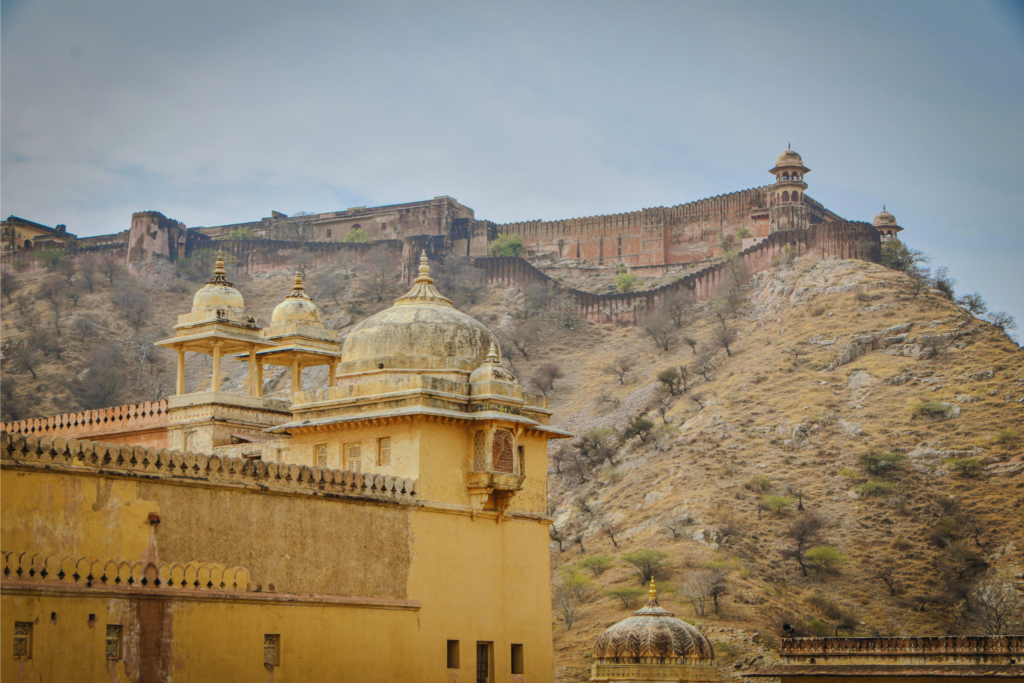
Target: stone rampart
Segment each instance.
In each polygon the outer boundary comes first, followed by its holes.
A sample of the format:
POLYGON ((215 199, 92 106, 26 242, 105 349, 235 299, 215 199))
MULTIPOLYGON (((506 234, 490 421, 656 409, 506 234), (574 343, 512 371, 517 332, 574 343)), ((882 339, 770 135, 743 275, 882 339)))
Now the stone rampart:
POLYGON ((301 495, 359 498, 409 504, 418 501, 418 480, 392 476, 261 461, 217 456, 125 444, 103 443, 82 439, 28 435, 0 431, 0 466, 52 470, 166 480, 194 486, 222 486, 301 495))
POLYGON ((728 261, 712 265, 656 289, 630 293, 596 294, 568 287, 550 277, 521 258, 479 258, 474 264, 485 271, 489 282, 526 287, 532 284, 541 284, 569 295, 575 299, 582 315, 591 321, 614 324, 636 324, 642 312, 656 308, 663 299, 678 292, 685 292, 698 301, 714 298, 728 282, 731 270, 737 267, 748 276, 767 269, 782 260, 805 255, 876 261, 880 260, 880 241, 877 231, 867 222, 831 222, 812 225, 808 230, 774 232, 728 261))
POLYGON ((303 262, 312 266, 320 266, 342 259, 358 264, 364 262, 373 251, 381 249, 397 264, 403 263, 403 242, 399 240, 385 240, 369 243, 316 242, 252 239, 248 240, 214 240, 203 243, 200 247, 219 250, 232 256, 239 270, 248 274, 289 269, 294 271, 296 264, 303 262))
POLYGON ((69 413, 47 417, 0 423, 0 431, 34 436, 92 438, 102 437, 110 443, 130 443, 153 447, 167 447, 168 406, 166 399, 161 401, 118 406, 75 413, 69 413))

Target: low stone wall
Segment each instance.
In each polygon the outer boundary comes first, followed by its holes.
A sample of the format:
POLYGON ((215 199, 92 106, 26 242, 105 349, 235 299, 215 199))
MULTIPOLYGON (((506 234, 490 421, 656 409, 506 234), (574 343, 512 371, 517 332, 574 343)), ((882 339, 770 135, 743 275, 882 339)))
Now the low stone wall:
POLYGON ((748 276, 767 269, 780 262, 796 256, 836 257, 877 262, 881 255, 879 234, 868 222, 816 223, 807 230, 783 231, 773 233, 755 245, 744 250, 728 261, 715 264, 685 276, 675 282, 655 289, 628 293, 596 294, 575 289, 561 284, 521 258, 478 258, 473 263, 485 271, 491 284, 515 285, 522 288, 538 283, 572 296, 576 301, 582 315, 591 321, 621 325, 636 324, 644 311, 655 309, 664 298, 683 291, 699 302, 718 296, 729 280, 731 269, 738 267, 748 276))
POLYGON ((417 500, 418 488, 417 480, 392 476, 259 461, 167 450, 122 444, 100 443, 82 439, 15 434, 0 430, 0 459, 4 468, 17 467, 53 469, 65 469, 79 473, 89 471, 109 476, 145 477, 179 481, 184 484, 226 486, 277 492, 318 496, 351 497, 411 504, 417 500))

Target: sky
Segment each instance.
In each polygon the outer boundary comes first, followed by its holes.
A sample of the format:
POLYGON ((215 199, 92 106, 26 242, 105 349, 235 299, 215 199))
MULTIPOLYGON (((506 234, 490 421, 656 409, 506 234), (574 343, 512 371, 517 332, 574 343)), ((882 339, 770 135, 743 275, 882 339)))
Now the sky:
POLYGON ((257 220, 272 211, 313 213, 452 196, 494 222, 577 217, 672 205, 769 183, 768 170, 788 143, 804 157, 810 196, 845 218, 870 221, 885 205, 903 227, 906 243, 933 256, 932 266, 949 266, 959 293, 980 292, 994 310, 1007 310, 1024 324, 1024 2, 1012 2, 617 2, 319 2, 95 0, 53 1, 2 0, 0 24, 0 211, 89 236, 126 230, 133 211, 157 210, 192 227, 257 220))

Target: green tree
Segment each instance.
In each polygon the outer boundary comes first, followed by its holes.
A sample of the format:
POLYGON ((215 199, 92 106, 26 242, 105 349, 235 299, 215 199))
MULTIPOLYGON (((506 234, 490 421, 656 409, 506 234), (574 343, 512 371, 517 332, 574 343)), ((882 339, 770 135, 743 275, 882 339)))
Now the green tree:
POLYGON ((580 560, 577 564, 580 568, 588 570, 596 576, 599 576, 612 566, 614 560, 610 556, 602 555, 591 555, 580 560))
POLYGON ((630 567, 637 577, 641 585, 647 585, 651 579, 663 576, 667 570, 669 554, 667 552, 653 549, 645 549, 623 554, 622 559, 625 564, 630 567))
POLYGON ((818 546, 807 551, 805 556, 807 561, 812 564, 816 570, 823 572, 835 572, 843 565, 849 562, 850 557, 840 552, 837 548, 829 546, 818 546))
POLYGON ((342 243, 367 243, 370 241, 368 235, 360 228, 355 228, 345 235, 342 239, 342 243))
POLYGON ((958 473, 966 477, 972 477, 979 473, 982 468, 982 463, 980 459, 976 457, 969 457, 971 458, 951 459, 947 461, 948 468, 952 472, 958 473))
POLYGON ((882 264, 889 268, 903 272, 922 267, 926 263, 930 261, 930 257, 918 250, 910 249, 898 239, 891 239, 882 243, 882 264))
POLYGON ((65 257, 65 250, 49 247, 38 250, 34 253, 35 257, 49 272, 55 272, 65 257))
POLYGON ((624 609, 632 609, 636 606, 637 600, 647 592, 643 588, 626 587, 624 588, 618 588, 605 591, 605 595, 618 598, 622 603, 624 609))
POLYGON ((760 502, 768 509, 774 511, 777 515, 781 515, 784 510, 795 502, 795 498, 791 496, 787 496, 765 495, 760 498, 760 502))
POLYGON ((635 274, 627 272, 616 274, 615 280, 617 290, 623 293, 635 291, 639 280, 635 274))
POLYGON ((561 614, 566 625, 567 630, 571 630, 572 626, 576 619, 576 612, 580 604, 587 602, 593 597, 595 586, 593 579, 584 575, 574 566, 561 569, 559 579, 555 583, 552 590, 553 598, 556 608, 561 614))
POLYGON ((522 239, 519 235, 513 234, 502 234, 488 245, 488 255, 491 257, 521 257, 525 251, 522 239))
POLYGON ((676 396, 686 391, 687 387, 688 372, 686 368, 681 366, 676 368, 674 366, 658 372, 657 378, 668 390, 672 396, 676 396))
POLYGON ((650 432, 654 427, 654 423, 646 418, 642 415, 636 415, 629 423, 622 434, 622 440, 627 441, 634 437, 639 437, 642 442, 646 442, 650 432))

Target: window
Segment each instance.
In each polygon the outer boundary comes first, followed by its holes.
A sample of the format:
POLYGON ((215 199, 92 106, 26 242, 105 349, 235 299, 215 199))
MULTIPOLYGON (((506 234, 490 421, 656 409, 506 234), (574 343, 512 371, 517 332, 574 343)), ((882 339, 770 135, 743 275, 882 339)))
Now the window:
POLYGON ((346 444, 344 448, 345 450, 345 469, 358 472, 361 471, 361 444, 346 444))
POLYGON ((32 645, 33 623, 29 622, 15 622, 14 639, 14 646, 13 651, 15 659, 32 659, 32 645))
POLYGON ((320 444, 315 446, 315 466, 321 468, 327 468, 328 452, 327 444, 320 444))
POLYGON ((459 646, 460 644, 458 640, 447 640, 447 669, 460 669, 460 650, 459 646))
POLYGON ((391 466, 391 437, 384 437, 379 439, 378 440, 378 460, 377 464, 381 466, 391 466))
POLYGON ((279 463, 286 462, 289 457, 290 453, 290 449, 278 448, 276 451, 276 462, 279 463))
POLYGON ((111 660, 121 660, 122 636, 123 629, 122 625, 107 624, 106 629, 106 659, 111 660))
POLYGON ((782 201, 784 202, 788 202, 789 200, 789 194, 788 190, 783 192, 782 201))
POLYGON ((497 429, 494 433, 492 447, 492 469, 497 472, 514 473, 513 436, 511 432, 505 429, 497 429))
POLYGON ((518 461, 519 469, 518 474, 521 476, 525 476, 525 452, 523 446, 518 446, 517 450, 518 452, 518 461))
POLYGON ((263 661, 264 665, 270 667, 280 666, 280 634, 264 634, 263 661))
POLYGON ((482 430, 475 432, 474 439, 473 471, 481 472, 486 470, 486 433, 482 430))
POLYGON ((381 224, 381 228, 382 232, 387 230, 387 224, 386 222, 382 222, 381 224))
POLYGON ((328 228, 327 230, 326 228, 326 236, 327 238, 331 238, 332 236, 332 229, 328 228))
POLYGON ((524 646, 521 644, 511 644, 511 674, 525 674, 524 663, 524 646))
POLYGON ((491 669, 490 647, 491 643, 477 643, 477 660, 476 683, 490 683, 491 679, 490 673, 491 669))

